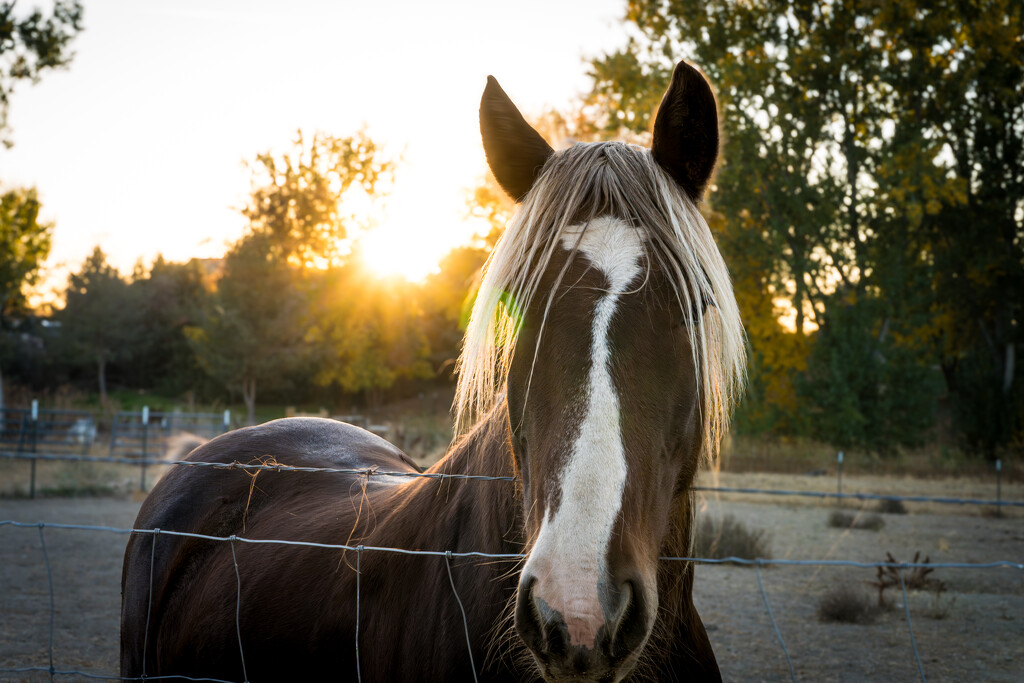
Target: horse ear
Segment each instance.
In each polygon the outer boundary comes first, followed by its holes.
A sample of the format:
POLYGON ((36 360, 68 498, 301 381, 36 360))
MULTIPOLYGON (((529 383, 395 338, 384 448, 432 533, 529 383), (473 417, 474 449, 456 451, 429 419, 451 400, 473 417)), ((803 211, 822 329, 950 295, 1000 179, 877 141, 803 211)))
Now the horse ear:
POLYGON ((657 113, 653 131, 652 153, 655 159, 687 193, 695 202, 700 200, 716 163, 719 141, 717 110, 714 96, 708 83, 697 69, 684 62, 679 62, 674 70, 671 83, 663 98, 657 113))
POLYGON ((544 164, 554 151, 547 143, 525 120, 493 76, 488 76, 487 84, 481 99, 479 116, 484 149, 489 167, 500 185, 516 202, 520 202, 532 187, 544 164))

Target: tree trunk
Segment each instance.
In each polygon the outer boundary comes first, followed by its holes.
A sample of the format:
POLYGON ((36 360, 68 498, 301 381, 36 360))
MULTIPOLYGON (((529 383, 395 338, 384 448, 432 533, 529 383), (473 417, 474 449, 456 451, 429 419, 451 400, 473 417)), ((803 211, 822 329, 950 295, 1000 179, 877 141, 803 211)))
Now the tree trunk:
POLYGON ((242 384, 242 390, 243 400, 246 406, 247 412, 247 424, 251 426, 255 424, 255 413, 256 383, 255 379, 243 379, 242 384))

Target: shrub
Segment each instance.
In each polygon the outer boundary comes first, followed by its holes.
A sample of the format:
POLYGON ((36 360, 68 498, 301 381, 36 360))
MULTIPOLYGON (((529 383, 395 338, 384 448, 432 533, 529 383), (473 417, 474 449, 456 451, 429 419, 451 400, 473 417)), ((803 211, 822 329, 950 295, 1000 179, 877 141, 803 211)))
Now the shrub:
POLYGON ((730 514, 721 518, 703 517, 698 525, 694 552, 696 556, 717 559, 732 557, 747 559, 768 558, 770 554, 766 533, 762 530, 751 530, 730 514))
POLYGON ((828 590, 821 598, 818 605, 818 617, 820 621, 861 624, 865 624, 873 622, 879 610, 872 605, 870 597, 863 591, 845 584, 828 590))
POLYGON ((906 514, 907 510, 902 501, 898 499, 890 498, 880 499, 878 505, 878 511, 885 514, 906 514))
POLYGON ((837 510, 830 514, 828 522, 829 527, 846 529, 850 528, 877 531, 881 530, 884 526, 884 520, 879 514, 873 514, 863 515, 859 512, 857 515, 837 510))

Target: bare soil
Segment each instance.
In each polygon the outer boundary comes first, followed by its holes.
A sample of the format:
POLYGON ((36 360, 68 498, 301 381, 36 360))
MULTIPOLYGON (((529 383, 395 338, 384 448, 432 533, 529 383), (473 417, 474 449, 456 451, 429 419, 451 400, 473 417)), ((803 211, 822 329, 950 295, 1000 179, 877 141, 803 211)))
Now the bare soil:
MULTIPOLYGON (((985 516, 979 508, 908 504, 909 515, 885 515, 881 531, 831 529, 826 522, 835 504, 809 499, 724 495, 703 497, 701 514, 732 514, 751 528, 767 530, 772 558, 882 561, 888 551, 899 561, 911 560, 916 551, 936 562, 1024 561, 1024 517, 1017 508, 1001 519, 985 516)), ((760 570, 766 594, 800 681, 911 681, 920 679, 899 588, 886 590, 887 608, 869 625, 835 624, 818 621, 818 601, 827 589, 844 583, 859 587, 877 600, 877 591, 868 585, 875 576, 875 569, 846 567, 766 566, 760 570)), ((932 681, 1020 681, 1024 670, 1024 570, 1002 569, 939 569, 931 575, 945 584, 944 592, 912 591, 909 595, 910 615, 924 673, 932 681)), ((56 669, 113 675, 117 670, 121 562, 127 536, 115 532, 45 529, 44 536, 54 584, 53 662, 56 669)), ((788 665, 765 608, 755 568, 703 564, 697 568, 695 595, 726 681, 789 681, 788 665)), ((0 669, 49 667, 49 588, 38 528, 0 527, 0 669)), ((52 498, 37 500, 0 500, 0 520, 98 525, 126 528, 132 525, 140 502, 126 498, 52 498)), ((721 475, 719 485, 834 490, 835 481, 787 475, 721 475)), ((850 479, 843 490, 949 495, 949 481, 850 479)), ((961 484, 954 494, 992 496, 985 482, 961 484)), ((0 673, 0 680, 50 680, 47 673, 0 673)), ((1020 500, 1022 491, 1003 489, 1004 498, 1020 500)), ((72 674, 59 680, 86 680, 72 674)))

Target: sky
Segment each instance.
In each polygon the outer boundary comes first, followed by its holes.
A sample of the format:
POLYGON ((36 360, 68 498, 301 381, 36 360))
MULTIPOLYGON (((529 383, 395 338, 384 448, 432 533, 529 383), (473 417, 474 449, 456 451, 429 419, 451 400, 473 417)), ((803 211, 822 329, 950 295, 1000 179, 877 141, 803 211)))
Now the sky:
POLYGON ((246 163, 264 150, 286 151, 298 128, 346 136, 364 127, 390 158, 401 158, 384 219, 366 247, 378 257, 393 252, 399 269, 412 278, 423 277, 452 246, 469 240, 480 225, 466 221, 468 192, 486 172, 477 119, 479 99, 488 74, 494 75, 527 117, 550 107, 564 108, 588 89, 586 60, 624 44, 624 0, 411 1, 215 0, 85 0, 84 30, 72 44, 76 55, 67 70, 46 73, 39 84, 19 83, 8 116, 14 148, 0 151, 0 187, 35 186, 43 205, 43 218, 56 224, 43 294, 60 287, 96 244, 126 275, 140 258, 149 265, 158 253, 173 261, 220 256, 246 227, 240 211, 251 185, 246 163))

